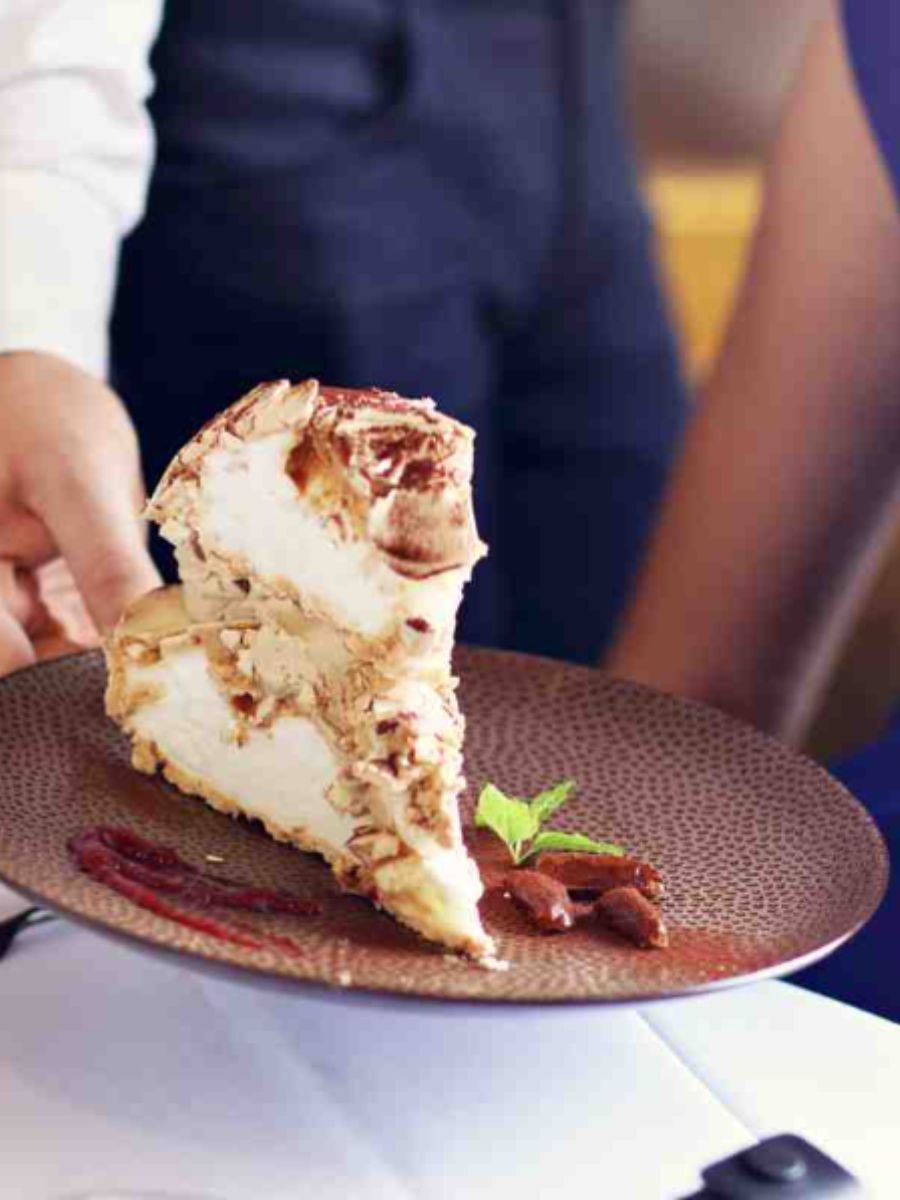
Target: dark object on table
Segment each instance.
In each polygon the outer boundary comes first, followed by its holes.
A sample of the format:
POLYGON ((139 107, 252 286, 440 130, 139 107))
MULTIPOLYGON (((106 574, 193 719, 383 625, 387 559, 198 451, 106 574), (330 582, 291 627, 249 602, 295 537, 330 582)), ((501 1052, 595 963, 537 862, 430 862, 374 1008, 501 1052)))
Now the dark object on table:
POLYGON ((668 933, 661 913, 636 887, 619 887, 611 890, 600 896, 595 906, 598 919, 607 926, 642 948, 665 948, 668 944, 668 933))
POLYGON ((5 958, 17 936, 25 929, 54 920, 53 914, 46 912, 40 908, 35 906, 22 911, 0 922, 0 961, 5 958))
POLYGON ((705 1188, 683 1200, 781 1200, 825 1200, 832 1197, 863 1197, 865 1193, 859 1183, 837 1163, 804 1139, 796 1135, 784 1134, 770 1138, 713 1165, 702 1172, 705 1188))
POLYGON ((665 893, 660 873, 650 864, 628 857, 566 851, 562 852, 546 852, 538 855, 535 861, 535 869, 558 880, 572 891, 604 893, 618 887, 634 887, 650 900, 659 901, 665 893))

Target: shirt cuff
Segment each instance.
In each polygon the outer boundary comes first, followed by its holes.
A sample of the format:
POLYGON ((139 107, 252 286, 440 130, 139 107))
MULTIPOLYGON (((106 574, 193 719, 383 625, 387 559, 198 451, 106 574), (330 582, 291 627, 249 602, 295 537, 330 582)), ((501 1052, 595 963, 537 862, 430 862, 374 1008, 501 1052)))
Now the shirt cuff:
POLYGON ((81 184, 53 171, 17 168, 0 170, 0 351, 44 351, 60 356, 103 379, 108 365, 108 328, 121 234, 116 213, 81 184))

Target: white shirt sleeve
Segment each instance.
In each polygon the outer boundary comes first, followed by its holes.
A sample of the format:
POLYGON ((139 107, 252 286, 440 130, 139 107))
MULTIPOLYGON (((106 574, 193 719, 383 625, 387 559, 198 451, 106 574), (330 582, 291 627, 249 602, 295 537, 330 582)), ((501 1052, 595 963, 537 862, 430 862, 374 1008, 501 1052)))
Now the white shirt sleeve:
POLYGON ((161 19, 163 0, 0 0, 0 350, 40 350, 55 353, 100 376, 106 373, 109 319, 120 241, 141 216, 153 155, 152 127, 144 104, 153 84, 147 59, 161 19))

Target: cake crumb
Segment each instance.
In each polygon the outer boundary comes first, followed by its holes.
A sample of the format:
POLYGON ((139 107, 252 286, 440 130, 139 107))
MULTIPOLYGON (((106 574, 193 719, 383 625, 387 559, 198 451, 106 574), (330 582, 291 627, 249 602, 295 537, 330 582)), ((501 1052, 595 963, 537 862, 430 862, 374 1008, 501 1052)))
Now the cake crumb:
POLYGON ((207 862, 220 864, 225 862, 225 858, 219 855, 213 854, 206 854, 204 857, 207 862))
POLYGON ((511 965, 509 961, 502 960, 493 955, 489 955, 479 958, 472 958, 456 953, 448 952, 442 956, 445 961, 455 963, 461 966, 472 966, 487 970, 503 972, 509 970, 511 965))
POLYGON ((337 980, 340 986, 345 987, 349 986, 352 982, 352 974, 347 970, 341 970, 337 976, 337 980))
POLYGON ((478 961, 478 965, 487 970, 502 972, 510 970, 511 964, 509 961, 500 959, 492 955, 488 955, 478 961))

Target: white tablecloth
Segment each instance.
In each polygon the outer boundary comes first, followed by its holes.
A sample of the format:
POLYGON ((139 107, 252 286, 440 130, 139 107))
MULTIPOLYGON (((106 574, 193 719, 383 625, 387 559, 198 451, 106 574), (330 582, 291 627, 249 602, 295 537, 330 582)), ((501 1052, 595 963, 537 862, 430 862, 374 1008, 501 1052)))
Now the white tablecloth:
MULTIPOLYGON (((74 1200, 91 1189, 129 1189, 219 1200, 551 1200, 586 1196, 625 1200, 674 1200, 699 1187, 699 1168, 772 1132, 795 1131, 818 1143, 887 1200, 900 1196, 900 1139, 896 1100, 900 1079, 900 1027, 784 984, 772 983, 634 1010, 467 1011, 355 1005, 269 992, 201 976, 62 923, 26 932, 0 967, 0 1197, 6 1200, 74 1200)), ((23 903, 0 888, 0 917, 23 903)))

